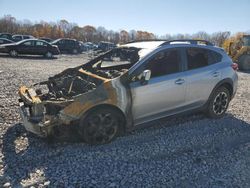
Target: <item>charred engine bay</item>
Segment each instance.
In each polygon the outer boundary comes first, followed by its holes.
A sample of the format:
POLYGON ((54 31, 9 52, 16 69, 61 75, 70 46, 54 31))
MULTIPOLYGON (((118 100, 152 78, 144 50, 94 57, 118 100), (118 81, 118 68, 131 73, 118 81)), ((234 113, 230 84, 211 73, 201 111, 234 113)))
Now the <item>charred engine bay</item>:
POLYGON ((139 58, 138 53, 139 49, 130 48, 126 49, 121 48, 121 49, 112 50, 107 53, 92 60, 86 64, 72 69, 68 69, 59 74, 49 78, 48 81, 43 82, 36 85, 48 85, 48 92, 43 94, 42 89, 37 89, 36 92, 39 96, 41 100, 60 100, 70 99, 74 96, 88 92, 95 89, 107 79, 112 79, 120 76, 126 72, 139 58), (79 70, 92 74, 86 74, 79 70), (101 80, 98 76, 102 78, 101 80))

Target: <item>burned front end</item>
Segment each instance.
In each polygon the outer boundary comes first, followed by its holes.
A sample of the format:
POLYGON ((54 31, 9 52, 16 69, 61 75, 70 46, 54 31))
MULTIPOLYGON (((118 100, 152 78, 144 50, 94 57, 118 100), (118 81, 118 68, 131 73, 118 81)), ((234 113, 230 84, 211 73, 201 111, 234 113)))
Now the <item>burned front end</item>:
POLYGON ((138 49, 114 49, 96 58, 85 64, 75 68, 68 69, 50 78, 46 81, 35 84, 31 87, 22 86, 19 90, 19 97, 20 111, 24 126, 27 130, 40 136, 47 136, 53 133, 53 127, 64 125, 71 125, 78 122, 85 114, 89 110, 97 105, 106 104, 118 107, 122 111, 126 114, 129 110, 129 102, 130 98, 127 90, 120 79, 138 59, 138 55, 136 56, 138 49))
POLYGON ((69 105, 75 102, 79 96, 92 91, 96 89, 104 81, 97 78, 93 78, 78 71, 76 72, 68 73, 55 77, 49 79, 48 81, 37 84, 30 88, 23 86, 19 89, 19 93, 20 97, 19 102, 21 111, 21 115, 25 126, 28 131, 32 132, 41 136, 45 136, 49 134, 50 129, 48 128, 60 124, 69 124, 71 120, 68 118, 62 119, 59 112, 69 105))

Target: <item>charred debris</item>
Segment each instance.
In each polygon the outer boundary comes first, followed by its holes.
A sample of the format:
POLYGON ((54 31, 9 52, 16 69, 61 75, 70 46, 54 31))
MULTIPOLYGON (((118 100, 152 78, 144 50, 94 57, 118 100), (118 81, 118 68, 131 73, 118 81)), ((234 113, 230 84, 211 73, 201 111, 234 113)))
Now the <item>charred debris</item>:
POLYGON ((132 47, 126 48, 116 48, 109 51, 97 57, 85 64, 74 68, 69 68, 58 74, 50 78, 46 81, 35 84, 34 85, 37 89, 35 90, 37 95, 42 101, 47 100, 61 100, 72 99, 74 96, 88 92, 97 88, 101 84, 105 81, 121 76, 123 74, 133 65, 139 60, 138 52, 140 49, 132 47), (47 87, 47 91, 42 89, 36 87, 46 85, 47 87))

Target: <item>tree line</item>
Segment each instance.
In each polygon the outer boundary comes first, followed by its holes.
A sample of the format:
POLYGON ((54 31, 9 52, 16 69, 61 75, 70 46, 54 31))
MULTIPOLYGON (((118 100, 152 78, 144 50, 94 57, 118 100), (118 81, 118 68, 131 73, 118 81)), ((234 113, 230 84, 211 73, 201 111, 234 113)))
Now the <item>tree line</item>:
POLYGON ((115 43, 125 43, 134 40, 167 39, 165 40, 182 39, 186 38, 195 39, 201 39, 208 40, 212 42, 218 46, 222 46, 225 40, 229 38, 231 33, 229 31, 221 32, 216 32, 211 34, 201 31, 197 33, 193 34, 180 34, 172 35, 168 34, 161 36, 155 34, 147 31, 133 30, 128 31, 124 30, 117 31, 109 30, 102 26, 96 27, 89 25, 84 26, 80 27, 78 24, 69 22, 67 20, 63 19, 57 22, 44 22, 46 21, 35 22, 35 23, 28 20, 23 20, 21 21, 10 15, 4 15, 0 20, 0 33, 8 32, 6 33, 24 34, 31 35, 35 37, 46 37, 54 39, 61 38, 74 38, 81 41, 86 42, 92 42, 107 41, 115 43))

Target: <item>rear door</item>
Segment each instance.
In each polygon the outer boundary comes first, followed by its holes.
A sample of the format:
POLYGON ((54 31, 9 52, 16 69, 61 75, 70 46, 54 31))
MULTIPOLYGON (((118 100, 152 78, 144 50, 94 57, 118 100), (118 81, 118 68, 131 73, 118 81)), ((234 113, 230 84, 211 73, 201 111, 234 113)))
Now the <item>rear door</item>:
POLYGON ((24 54, 34 54, 34 41, 30 40, 31 41, 22 42, 24 43, 19 44, 17 49, 19 53, 24 54))
POLYGON ((180 49, 176 48, 177 49, 170 49, 161 51, 157 53, 143 64, 142 70, 151 70, 151 77, 147 84, 142 85, 140 81, 135 78, 138 76, 135 76, 134 81, 131 81, 130 85, 132 96, 132 110, 135 124, 138 124, 165 116, 171 113, 174 113, 181 109, 184 104, 185 100, 185 89, 186 85, 185 81, 185 77, 182 71, 182 58, 180 49))
POLYGON ((186 101, 187 105, 194 108, 201 106, 207 101, 212 91, 215 86, 221 79, 221 73, 219 64, 221 60, 220 54, 208 49, 191 47, 193 48, 186 48, 185 53, 186 51, 186 65, 185 69, 187 86, 186 101), (217 59, 216 57, 217 54, 217 59))

